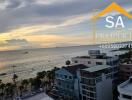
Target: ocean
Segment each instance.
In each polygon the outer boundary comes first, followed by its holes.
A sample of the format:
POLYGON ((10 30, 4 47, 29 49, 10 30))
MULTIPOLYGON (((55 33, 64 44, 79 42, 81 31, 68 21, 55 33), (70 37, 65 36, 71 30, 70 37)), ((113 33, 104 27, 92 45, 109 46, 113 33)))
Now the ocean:
POLYGON ((88 50, 98 49, 102 52, 109 53, 107 54, 112 55, 111 49, 104 49, 100 48, 97 46, 75 46, 71 47, 65 47, 47 48, 36 49, 26 50, 20 50, 8 51, 4 51, 0 52, 0 80, 1 78, 4 82, 8 82, 12 81, 13 66, 15 66, 14 69, 15 72, 18 76, 18 80, 26 79, 28 78, 35 77, 37 72, 39 72, 45 70, 49 70, 55 67, 60 67, 65 66, 65 64, 66 60, 70 60, 73 57, 77 56, 88 55, 88 50), (2 75, 5 74, 7 75, 2 75))

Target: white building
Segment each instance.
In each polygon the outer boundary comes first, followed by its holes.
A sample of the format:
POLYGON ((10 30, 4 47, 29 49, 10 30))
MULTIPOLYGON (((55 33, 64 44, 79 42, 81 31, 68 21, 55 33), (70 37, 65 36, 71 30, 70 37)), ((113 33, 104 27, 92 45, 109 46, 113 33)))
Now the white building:
POLYGON ((117 79, 118 77, 117 76, 119 69, 118 67, 119 63, 119 57, 117 56, 107 56, 107 54, 105 53, 101 53, 100 50, 89 50, 89 56, 81 56, 75 57, 70 60, 72 60, 72 64, 74 65, 78 64, 82 64, 86 66, 91 67, 100 65, 104 65, 111 66, 111 69, 113 73, 114 78, 117 79))
POLYGON ((132 100, 132 77, 130 77, 130 79, 123 83, 118 86, 119 98, 118 96, 119 100, 132 100))
MULTIPOLYGON (((66 96, 64 97, 67 97, 67 95, 71 95, 75 93, 79 96, 76 97, 79 97, 79 100, 112 100, 113 96, 112 90, 113 88, 114 80, 117 79, 117 75, 118 69, 117 67, 118 63, 118 57, 116 56, 109 57, 104 53, 100 53, 100 51, 98 50, 90 50, 89 52, 89 56, 87 56, 75 57, 71 59, 72 63, 71 62, 72 67, 67 67, 67 70, 63 68, 60 70, 56 72, 56 80, 60 80, 56 82, 58 82, 58 86, 56 85, 61 92, 58 92, 66 96), (74 91, 67 91, 70 85, 72 85, 75 81, 79 84, 75 86, 76 88, 75 90, 73 87, 74 91), (75 70, 79 64, 80 67, 80 64, 86 67, 84 68, 78 68, 78 70, 75 70), (69 78, 68 78, 69 76, 73 77, 73 82, 70 82, 69 78), (66 91, 66 92, 64 91, 65 89, 66 91), (61 76, 61 80, 60 78, 61 76), (77 94, 76 92, 77 90, 77 94)), ((76 98, 75 100, 77 100, 76 98)))
POLYGON ((118 61, 118 56, 111 56, 111 57, 106 55, 106 53, 102 53, 98 50, 90 50, 89 52, 89 56, 78 56, 71 59, 73 65, 76 64, 83 64, 89 67, 91 67, 97 65, 108 65, 113 66, 117 65, 118 61))
POLYGON ((78 75, 80 82, 80 91, 81 97, 82 99, 80 100, 112 100, 113 98, 112 88, 113 86, 112 81, 113 83, 113 71, 110 69, 113 67, 106 65, 99 65, 95 66, 88 68, 80 70, 80 76, 78 73, 78 75))

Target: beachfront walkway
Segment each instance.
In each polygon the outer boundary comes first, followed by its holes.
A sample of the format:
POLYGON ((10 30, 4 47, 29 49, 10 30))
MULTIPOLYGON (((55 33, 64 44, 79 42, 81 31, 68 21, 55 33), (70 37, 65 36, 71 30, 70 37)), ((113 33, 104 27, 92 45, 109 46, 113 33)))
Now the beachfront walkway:
POLYGON ((49 97, 49 96, 44 93, 43 93, 36 95, 32 97, 25 99, 23 100, 53 100, 53 99, 49 97))

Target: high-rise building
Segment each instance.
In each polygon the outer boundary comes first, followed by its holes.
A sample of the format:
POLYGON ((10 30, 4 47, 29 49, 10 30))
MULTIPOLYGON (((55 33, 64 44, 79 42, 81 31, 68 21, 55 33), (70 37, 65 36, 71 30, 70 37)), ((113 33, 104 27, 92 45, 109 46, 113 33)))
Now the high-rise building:
POLYGON ((69 100, 72 98, 73 98, 76 100, 112 100, 113 96, 112 94, 113 90, 114 82, 117 78, 118 70, 118 57, 116 56, 111 56, 113 57, 108 56, 104 53, 100 53, 100 51, 98 50, 90 50, 89 52, 89 56, 85 56, 77 57, 72 58, 72 62, 70 66, 64 67, 63 67, 59 70, 55 72, 55 84, 56 90, 60 96, 62 96, 68 99, 69 100))
POLYGON ((113 86, 113 78, 114 80, 113 72, 114 74, 112 67, 107 65, 97 65, 89 68, 81 69, 78 75, 79 75, 80 89, 81 97, 83 98, 80 100, 112 100, 113 96, 112 90, 113 86))

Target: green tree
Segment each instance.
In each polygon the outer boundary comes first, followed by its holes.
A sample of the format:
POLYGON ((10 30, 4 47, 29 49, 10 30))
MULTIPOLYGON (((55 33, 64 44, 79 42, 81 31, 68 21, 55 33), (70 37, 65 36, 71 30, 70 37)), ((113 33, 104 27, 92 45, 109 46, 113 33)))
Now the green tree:
POLYGON ((1 82, 0 87, 0 96, 2 100, 4 100, 4 95, 6 94, 4 92, 5 86, 6 85, 1 82))
POLYGON ((33 91, 34 90, 35 82, 33 78, 30 78, 29 81, 31 87, 31 91, 33 91))
POLYGON ((24 96, 23 95, 24 87, 25 86, 21 85, 18 87, 20 92, 20 97, 24 96))
POLYGON ((5 92, 7 96, 8 96, 13 100, 13 98, 15 94, 16 85, 11 83, 7 83, 6 85, 5 92))
POLYGON ((71 63, 71 61, 69 60, 68 61, 67 59, 66 64, 68 67, 71 63))
POLYGON ((24 91, 27 91, 27 87, 29 83, 30 82, 26 79, 24 79, 21 84, 23 85, 24 89, 24 91))

